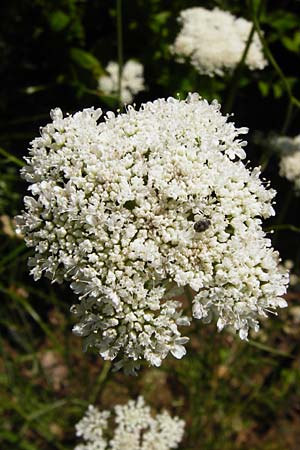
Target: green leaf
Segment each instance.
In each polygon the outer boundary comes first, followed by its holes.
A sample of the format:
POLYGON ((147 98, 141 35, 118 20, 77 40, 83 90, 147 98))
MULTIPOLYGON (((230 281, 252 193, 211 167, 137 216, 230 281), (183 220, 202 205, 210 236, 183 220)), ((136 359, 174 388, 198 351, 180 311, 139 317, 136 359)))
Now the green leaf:
POLYGON ((73 47, 70 52, 71 56, 71 59, 78 65, 83 68, 87 70, 94 71, 100 74, 104 72, 102 67, 98 59, 92 54, 82 49, 73 47))
POLYGON ((294 42, 297 43, 298 47, 300 46, 300 31, 296 31, 294 35, 294 42))
POLYGON ((288 30, 292 29, 298 26, 299 22, 299 21, 296 15, 292 13, 287 13, 289 12, 285 11, 278 10, 273 16, 269 16, 268 19, 268 24, 273 28, 279 31, 284 32, 288 30))
POLYGON ((169 31, 168 28, 164 28, 165 25, 171 14, 169 11, 163 11, 154 15, 153 14, 152 20, 150 24, 150 26, 153 32, 158 33, 162 32, 163 35, 168 35, 169 31))
POLYGON ((295 45, 295 42, 290 38, 286 36, 283 36, 282 41, 283 45, 290 51, 295 52, 297 51, 297 45, 295 45))
POLYGON ((259 89, 263 97, 264 97, 268 96, 270 89, 270 84, 264 81, 259 81, 259 84, 258 82, 259 89))
POLYGON ((50 25, 53 31, 58 32, 66 28, 70 21, 70 17, 66 15, 63 11, 59 10, 55 10, 50 16, 49 19, 50 25))
POLYGON ((298 31, 299 32, 295 32, 293 39, 286 36, 283 36, 282 38, 282 42, 283 44, 289 51, 297 53, 299 52, 300 44, 300 32, 298 31))
POLYGON ((280 98, 282 96, 283 92, 282 86, 278 83, 274 84, 273 85, 273 93, 275 98, 280 98))
POLYGON ((8 430, 3 429, 3 431, 0 431, 0 437, 1 441, 5 440, 5 441, 13 444, 17 442, 18 440, 18 435, 17 437, 16 433, 13 433, 8 430))

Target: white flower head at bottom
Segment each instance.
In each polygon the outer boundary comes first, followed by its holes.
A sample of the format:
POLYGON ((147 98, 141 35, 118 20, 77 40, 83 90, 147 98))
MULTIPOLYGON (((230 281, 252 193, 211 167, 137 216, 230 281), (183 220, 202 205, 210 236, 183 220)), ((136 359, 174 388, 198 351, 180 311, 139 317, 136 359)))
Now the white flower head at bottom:
POLYGON ((74 450, 163 450, 176 449, 183 437, 185 422, 177 417, 171 417, 169 413, 165 411, 153 417, 150 410, 150 407, 145 404, 143 397, 138 397, 137 401, 131 400, 126 405, 117 405, 112 413, 109 411, 104 411, 100 412, 96 407, 90 405, 84 416, 76 426, 76 436, 82 438, 84 442, 76 446, 74 450))

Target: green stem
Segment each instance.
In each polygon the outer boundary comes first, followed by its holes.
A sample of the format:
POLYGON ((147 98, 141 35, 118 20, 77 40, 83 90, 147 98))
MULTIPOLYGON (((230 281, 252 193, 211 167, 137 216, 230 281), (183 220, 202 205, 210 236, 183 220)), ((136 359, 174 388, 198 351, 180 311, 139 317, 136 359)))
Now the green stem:
POLYGON ((63 347, 55 335, 50 329, 43 321, 39 315, 36 311, 26 299, 14 293, 5 287, 0 284, 0 292, 1 292, 7 295, 18 304, 20 304, 24 309, 30 316, 40 327, 51 341, 54 345, 56 350, 63 355, 64 351, 63 347))
POLYGON ((36 410, 27 416, 26 420, 28 424, 29 423, 54 410, 59 409, 66 405, 68 403, 67 400, 63 399, 52 403, 44 405, 43 407, 36 410))
POLYGON ((287 230, 292 231, 298 233, 300 233, 300 228, 290 224, 280 224, 278 225, 274 225, 264 230, 268 232, 271 231, 275 231, 287 230))
POLYGON ((241 59, 238 64, 235 70, 232 78, 228 96, 223 109, 225 113, 229 113, 232 109, 239 85, 239 81, 244 65, 247 56, 253 37, 255 29, 254 24, 252 27, 243 53, 241 59))
MULTIPOLYGON (((293 191, 290 189, 287 194, 283 205, 280 212, 277 217, 276 223, 274 224, 272 228, 275 229, 275 228, 280 229, 281 226, 282 228, 282 223, 284 220, 291 202, 293 197, 293 191)), ((278 233, 273 240, 275 246, 278 240, 278 233)))
POLYGON ((192 304, 193 298, 192 294, 189 287, 187 286, 183 288, 185 289, 184 290, 186 297, 190 304, 192 304))
POLYGON ((261 157, 259 161, 259 165, 261 168, 261 172, 264 172, 266 169, 269 163, 272 156, 272 152, 271 148, 267 148, 264 152, 263 151, 261 157))
POLYGON ((111 368, 111 362, 109 361, 105 361, 102 370, 99 375, 97 379, 94 387, 89 398, 89 402, 90 404, 94 404, 95 403, 103 385, 107 379, 107 377, 111 368))
POLYGON ((292 189, 290 189, 287 194, 283 205, 282 206, 281 210, 277 217, 276 224, 275 226, 281 225, 286 215, 292 199, 293 197, 293 193, 292 189))
POLYGON ((21 243, 21 244, 16 247, 13 251, 4 256, 0 262, 0 274, 3 270, 4 272, 7 268, 8 263, 13 260, 15 260, 16 261, 18 256, 26 250, 27 250, 27 247, 26 247, 24 242, 21 243))
POLYGON ((10 161, 14 163, 15 164, 20 167, 24 167, 25 163, 20 159, 16 157, 4 149, 0 147, 0 154, 5 157, 10 161))
MULTIPOLYGON (((255 27, 254 22, 249 34, 244 51, 240 60, 234 72, 229 90, 228 96, 223 109, 225 113, 231 112, 237 93, 239 86, 239 80, 243 70, 244 66, 248 53, 255 31, 255 27)), ((261 0, 257 7, 257 17, 259 17, 263 6, 264 0, 261 0)))
POLYGON ((273 67, 281 80, 285 88, 287 94, 289 98, 291 104, 296 106, 300 109, 300 101, 296 98, 294 97, 289 83, 284 74, 282 70, 278 64, 270 50, 268 45, 266 41, 260 28, 257 16, 255 12, 253 10, 253 21, 255 28, 256 31, 258 35, 262 45, 265 53, 270 63, 273 67))
POLYGON ((276 349, 268 346, 259 342, 251 340, 248 340, 248 344, 259 349, 275 355, 281 356, 285 358, 294 359, 294 357, 288 353, 276 349))
POLYGON ((119 106, 122 107, 121 94, 121 85, 123 66, 123 47, 122 26, 122 0, 117 0, 117 36, 118 58, 118 96, 119 106))
POLYGON ((285 134, 288 128, 291 121, 293 110, 293 104, 291 100, 289 99, 288 105, 285 118, 284 121, 281 131, 281 134, 285 134))

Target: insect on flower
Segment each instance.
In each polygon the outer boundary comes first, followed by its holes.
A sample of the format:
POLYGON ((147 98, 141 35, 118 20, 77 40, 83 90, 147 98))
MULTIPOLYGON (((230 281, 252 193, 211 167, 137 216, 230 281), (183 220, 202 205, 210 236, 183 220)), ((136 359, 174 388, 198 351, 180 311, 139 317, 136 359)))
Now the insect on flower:
POLYGON ((210 226, 211 225, 211 221, 208 219, 203 219, 196 222, 195 222, 194 226, 194 230, 197 232, 203 232, 207 230, 210 226))

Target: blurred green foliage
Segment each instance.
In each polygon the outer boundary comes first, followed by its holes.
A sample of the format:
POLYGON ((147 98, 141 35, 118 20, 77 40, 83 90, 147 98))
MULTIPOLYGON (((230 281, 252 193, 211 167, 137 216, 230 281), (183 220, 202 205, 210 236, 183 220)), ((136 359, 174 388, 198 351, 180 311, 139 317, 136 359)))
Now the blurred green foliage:
MULTIPOLYGON (((105 110, 116 106, 116 100, 101 95, 97 88, 97 81, 108 61, 117 61, 116 2, 102 0, 12 0, 1 4, 0 49, 1 64, 0 107, 0 252, 1 331, 0 378, 1 413, 0 450, 35 450, 70 449, 75 445, 74 426, 90 402, 105 408, 142 393, 154 408, 166 407, 187 421, 186 438, 181 448, 185 450, 297 450, 299 446, 300 375, 299 366, 299 323, 289 310, 262 325, 263 331, 249 343, 240 342, 228 333, 216 334, 214 326, 199 326, 191 331, 191 341, 188 356, 178 363, 170 359, 160 370, 143 368, 138 380, 109 372, 110 366, 94 354, 82 354, 80 340, 71 334, 72 325, 68 307, 76 300, 67 288, 54 286, 45 280, 34 284, 28 273, 27 258, 30 253, 14 231, 13 216, 22 208, 21 200, 26 188, 20 179, 18 170, 29 141, 37 135, 39 127, 47 123, 50 109, 59 105, 66 113, 94 105, 105 110)), ((278 225, 274 241, 284 257, 293 259, 297 268, 300 263, 298 200, 291 192, 291 185, 279 177, 276 157, 264 144, 264 139, 271 133, 299 134, 299 109, 293 98, 300 99, 299 65, 300 47, 299 0, 248 1, 230 0, 132 0, 123 3, 123 37, 124 59, 135 58, 144 65, 147 90, 136 98, 136 104, 162 96, 184 96, 190 91, 196 91, 209 100, 216 98, 224 105, 231 95, 231 107, 236 123, 250 127, 248 154, 251 164, 263 164, 264 174, 278 191, 277 218, 266 226, 278 225), (211 78, 199 75, 191 65, 176 63, 169 50, 179 29, 176 19, 181 9, 200 5, 210 8, 217 6, 252 20, 261 3, 262 7, 257 19, 272 59, 264 72, 251 72, 242 67, 237 77, 229 73, 223 78, 211 78), (284 228, 283 224, 291 224, 294 228, 284 228)), ((288 295, 293 307, 300 304, 299 292, 293 292, 288 295)))

